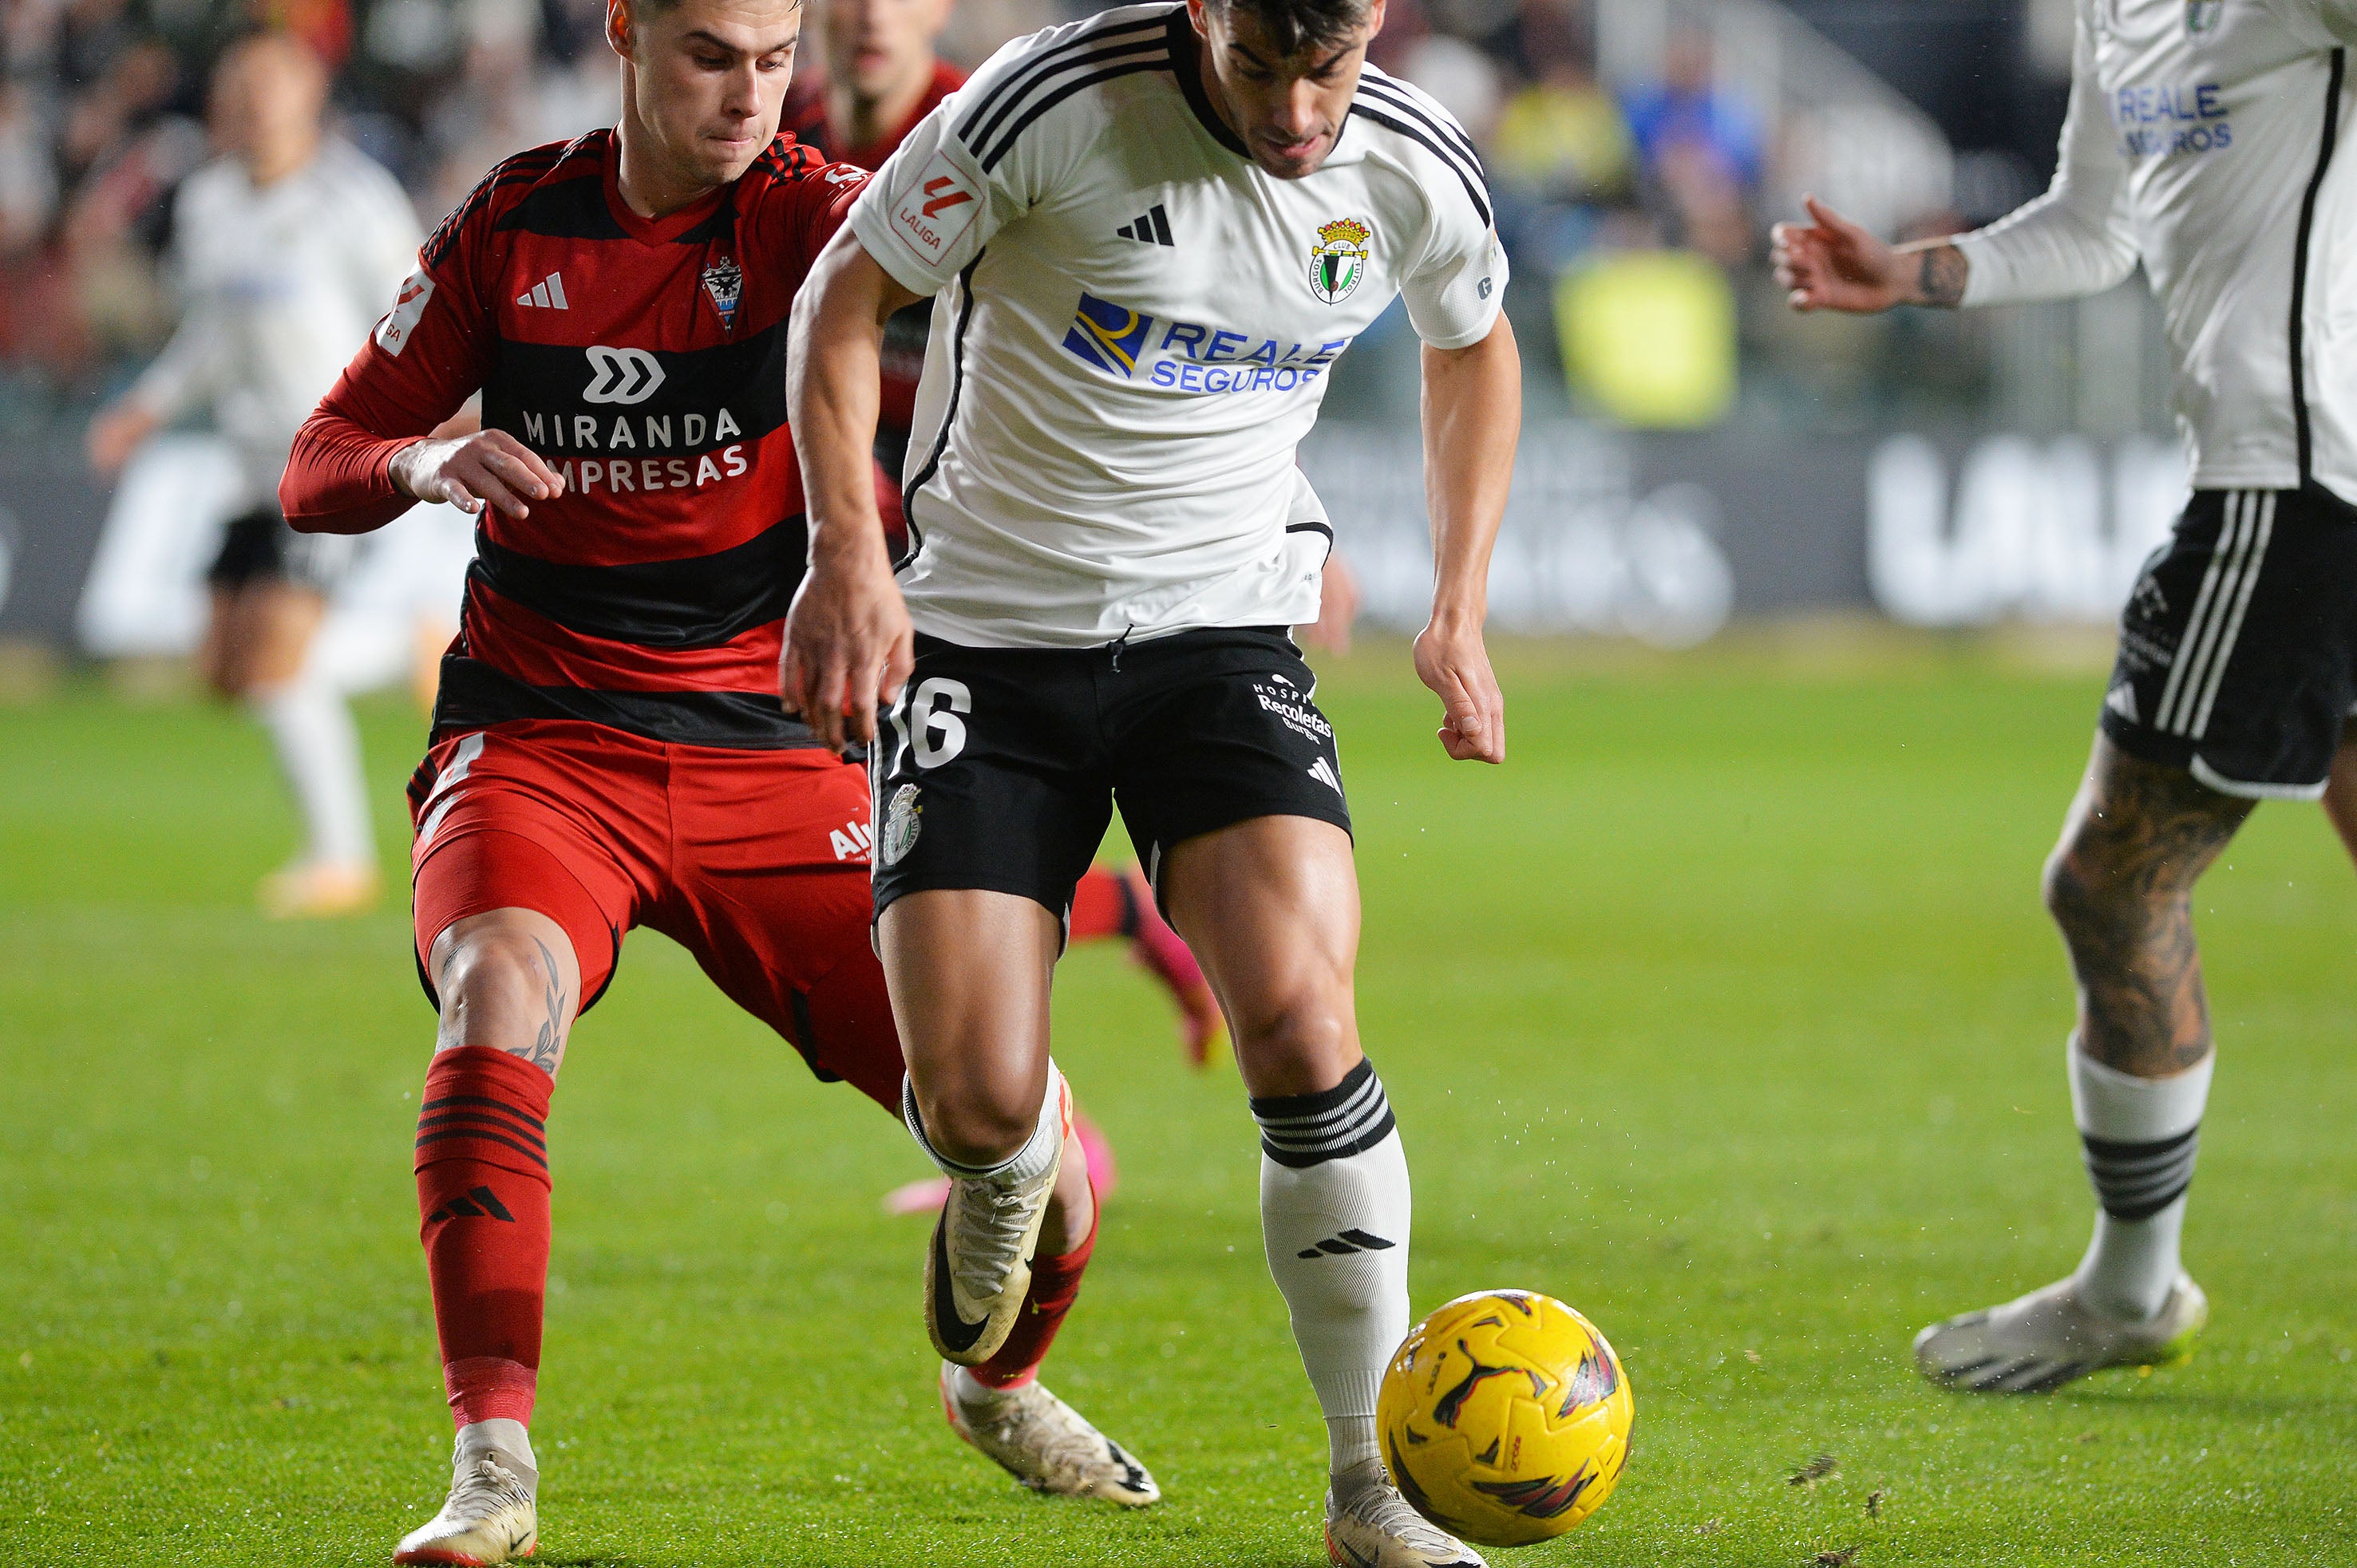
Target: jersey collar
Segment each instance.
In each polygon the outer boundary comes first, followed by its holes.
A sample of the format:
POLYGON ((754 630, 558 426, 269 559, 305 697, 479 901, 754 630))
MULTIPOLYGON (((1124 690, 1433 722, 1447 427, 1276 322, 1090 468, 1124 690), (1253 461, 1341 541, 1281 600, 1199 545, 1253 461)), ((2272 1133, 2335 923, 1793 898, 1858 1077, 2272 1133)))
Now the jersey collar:
POLYGON ((682 240, 732 199, 733 184, 720 188, 683 208, 651 220, 638 215, 623 199, 619 188, 619 131, 608 136, 601 177, 609 214, 627 235, 644 243, 663 244, 682 240))
POLYGON ((1221 117, 1211 102, 1200 77, 1200 66, 1202 43, 1189 23, 1188 8, 1182 5, 1173 11, 1169 23, 1169 51, 1174 75, 1184 99, 1202 126, 1222 145, 1241 157, 1250 160, 1249 150, 1221 117))
MULTIPOLYGON (((1200 75, 1202 43, 1190 24, 1187 6, 1180 5, 1170 18, 1168 45, 1173 72, 1186 102, 1206 131, 1222 146, 1249 162, 1253 161, 1248 148, 1224 122, 1211 103, 1200 75)), ((1328 157, 1329 162, 1347 130, 1350 115, 1346 113, 1328 157)))

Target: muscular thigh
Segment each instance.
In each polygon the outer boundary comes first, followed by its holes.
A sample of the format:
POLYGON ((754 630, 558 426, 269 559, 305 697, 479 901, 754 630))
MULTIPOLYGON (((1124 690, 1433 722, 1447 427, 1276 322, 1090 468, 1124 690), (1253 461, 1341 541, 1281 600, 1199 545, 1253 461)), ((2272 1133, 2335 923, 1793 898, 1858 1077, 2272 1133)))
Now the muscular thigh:
POLYGON ((1265 816, 1184 840, 1164 857, 1162 897, 1173 922, 1200 960, 1232 1026, 1241 1071, 1254 1096, 1311 1094, 1337 1083, 1360 1058, 1352 992, 1361 906, 1350 838, 1333 823, 1303 817, 1265 816))

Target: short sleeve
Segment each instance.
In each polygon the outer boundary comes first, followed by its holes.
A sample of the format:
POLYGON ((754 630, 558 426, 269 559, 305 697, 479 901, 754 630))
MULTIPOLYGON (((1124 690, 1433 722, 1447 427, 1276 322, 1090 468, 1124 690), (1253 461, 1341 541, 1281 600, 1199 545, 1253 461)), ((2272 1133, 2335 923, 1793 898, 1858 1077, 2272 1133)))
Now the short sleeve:
POLYGON ((1082 22, 1010 42, 915 127, 862 194, 851 213, 851 227, 871 256, 903 285, 924 296, 946 287, 1002 229, 1047 198, 1079 162, 1092 138, 1092 117, 1070 89, 1085 83, 1068 63, 1074 47, 1093 42, 1082 22))
POLYGON ((852 165, 836 163, 815 168, 792 182, 786 189, 782 224, 786 243, 785 253, 792 257, 797 276, 806 271, 843 225, 871 177, 867 171, 852 165))
POLYGON ((1487 338, 1501 307, 1509 265, 1493 226, 1454 189, 1435 192, 1434 213, 1422 255, 1403 281, 1402 291, 1412 324, 1421 340, 1436 349, 1450 349, 1466 348, 1487 338))

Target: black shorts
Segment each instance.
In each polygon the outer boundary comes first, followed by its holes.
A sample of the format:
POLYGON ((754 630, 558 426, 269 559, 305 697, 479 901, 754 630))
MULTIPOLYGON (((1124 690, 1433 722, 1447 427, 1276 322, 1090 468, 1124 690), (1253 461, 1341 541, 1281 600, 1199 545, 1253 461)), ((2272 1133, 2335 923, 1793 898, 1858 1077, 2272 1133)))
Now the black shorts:
POLYGON ((325 595, 331 592, 352 553, 353 539, 344 535, 299 533, 291 528, 275 507, 264 505, 236 517, 227 525, 219 553, 205 576, 209 586, 233 591, 261 581, 280 581, 325 595))
POLYGON ((1157 884, 1162 858, 1178 843, 1256 817, 1290 814, 1351 827, 1332 727, 1313 703, 1314 678, 1287 633, 1276 628, 1187 631, 1140 644, 1084 650, 975 650, 919 636, 913 675, 886 722, 872 764, 875 908, 878 915, 900 895, 931 888, 989 889, 1030 897, 1066 918, 1074 887, 1101 845, 1115 800, 1146 875, 1157 884))
POLYGON ((2146 564, 2124 612, 2118 657, 2100 716, 2103 731, 2123 750, 2146 761, 2182 768, 2212 789, 2244 798, 2314 799, 2321 794, 2357 693, 2357 510, 2313 485, 2298 490, 2207 490, 2195 493, 2167 543, 2146 564))

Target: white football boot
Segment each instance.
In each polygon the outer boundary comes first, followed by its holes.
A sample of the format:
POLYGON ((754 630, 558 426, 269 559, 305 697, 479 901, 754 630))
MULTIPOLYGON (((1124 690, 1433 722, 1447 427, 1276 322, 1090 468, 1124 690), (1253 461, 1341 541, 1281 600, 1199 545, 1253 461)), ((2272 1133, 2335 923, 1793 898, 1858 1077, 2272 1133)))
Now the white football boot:
POLYGON ((2147 1320, 2124 1320, 2105 1315, 2086 1299, 2075 1275, 2000 1305, 1953 1318, 1922 1330, 1913 1342, 1917 1365, 1925 1377, 1951 1388, 1985 1392, 2045 1392, 2104 1368, 2163 1365, 2186 1359, 2208 1317, 2207 1299, 2198 1285, 2180 1271, 2159 1311, 2147 1320))
POLYGON ((1334 1478, 1327 1493, 1325 1538, 1329 1558, 1334 1568, 1487 1568, 1481 1555, 1416 1512, 1387 1479, 1380 1460, 1368 1460, 1334 1478))
POLYGON ((1028 1180, 1013 1185, 977 1178, 954 1178, 937 1222, 927 1257, 925 1316, 933 1348, 945 1360, 969 1367, 987 1362, 1010 1334, 1029 1287, 1033 1257, 1049 1198, 1060 1174, 1064 1142, 1071 1138, 1071 1107, 1070 1090, 1059 1074, 1056 1080, 1061 1136, 1044 1169, 1028 1180))
POLYGON ((538 1473, 522 1424, 507 1419, 474 1423, 459 1430, 454 1455, 454 1476, 447 1499, 433 1520, 403 1538, 393 1558, 396 1564, 459 1564, 480 1568, 531 1557, 537 1546, 536 1492, 538 1473))
POLYGON ((944 1362, 939 1380, 944 1414, 955 1434, 1032 1490, 1060 1496, 1100 1498, 1125 1508, 1143 1508, 1159 1501, 1161 1494, 1152 1476, 1117 1444, 1037 1381, 1003 1391, 978 1386, 961 1391, 958 1366, 944 1362))

